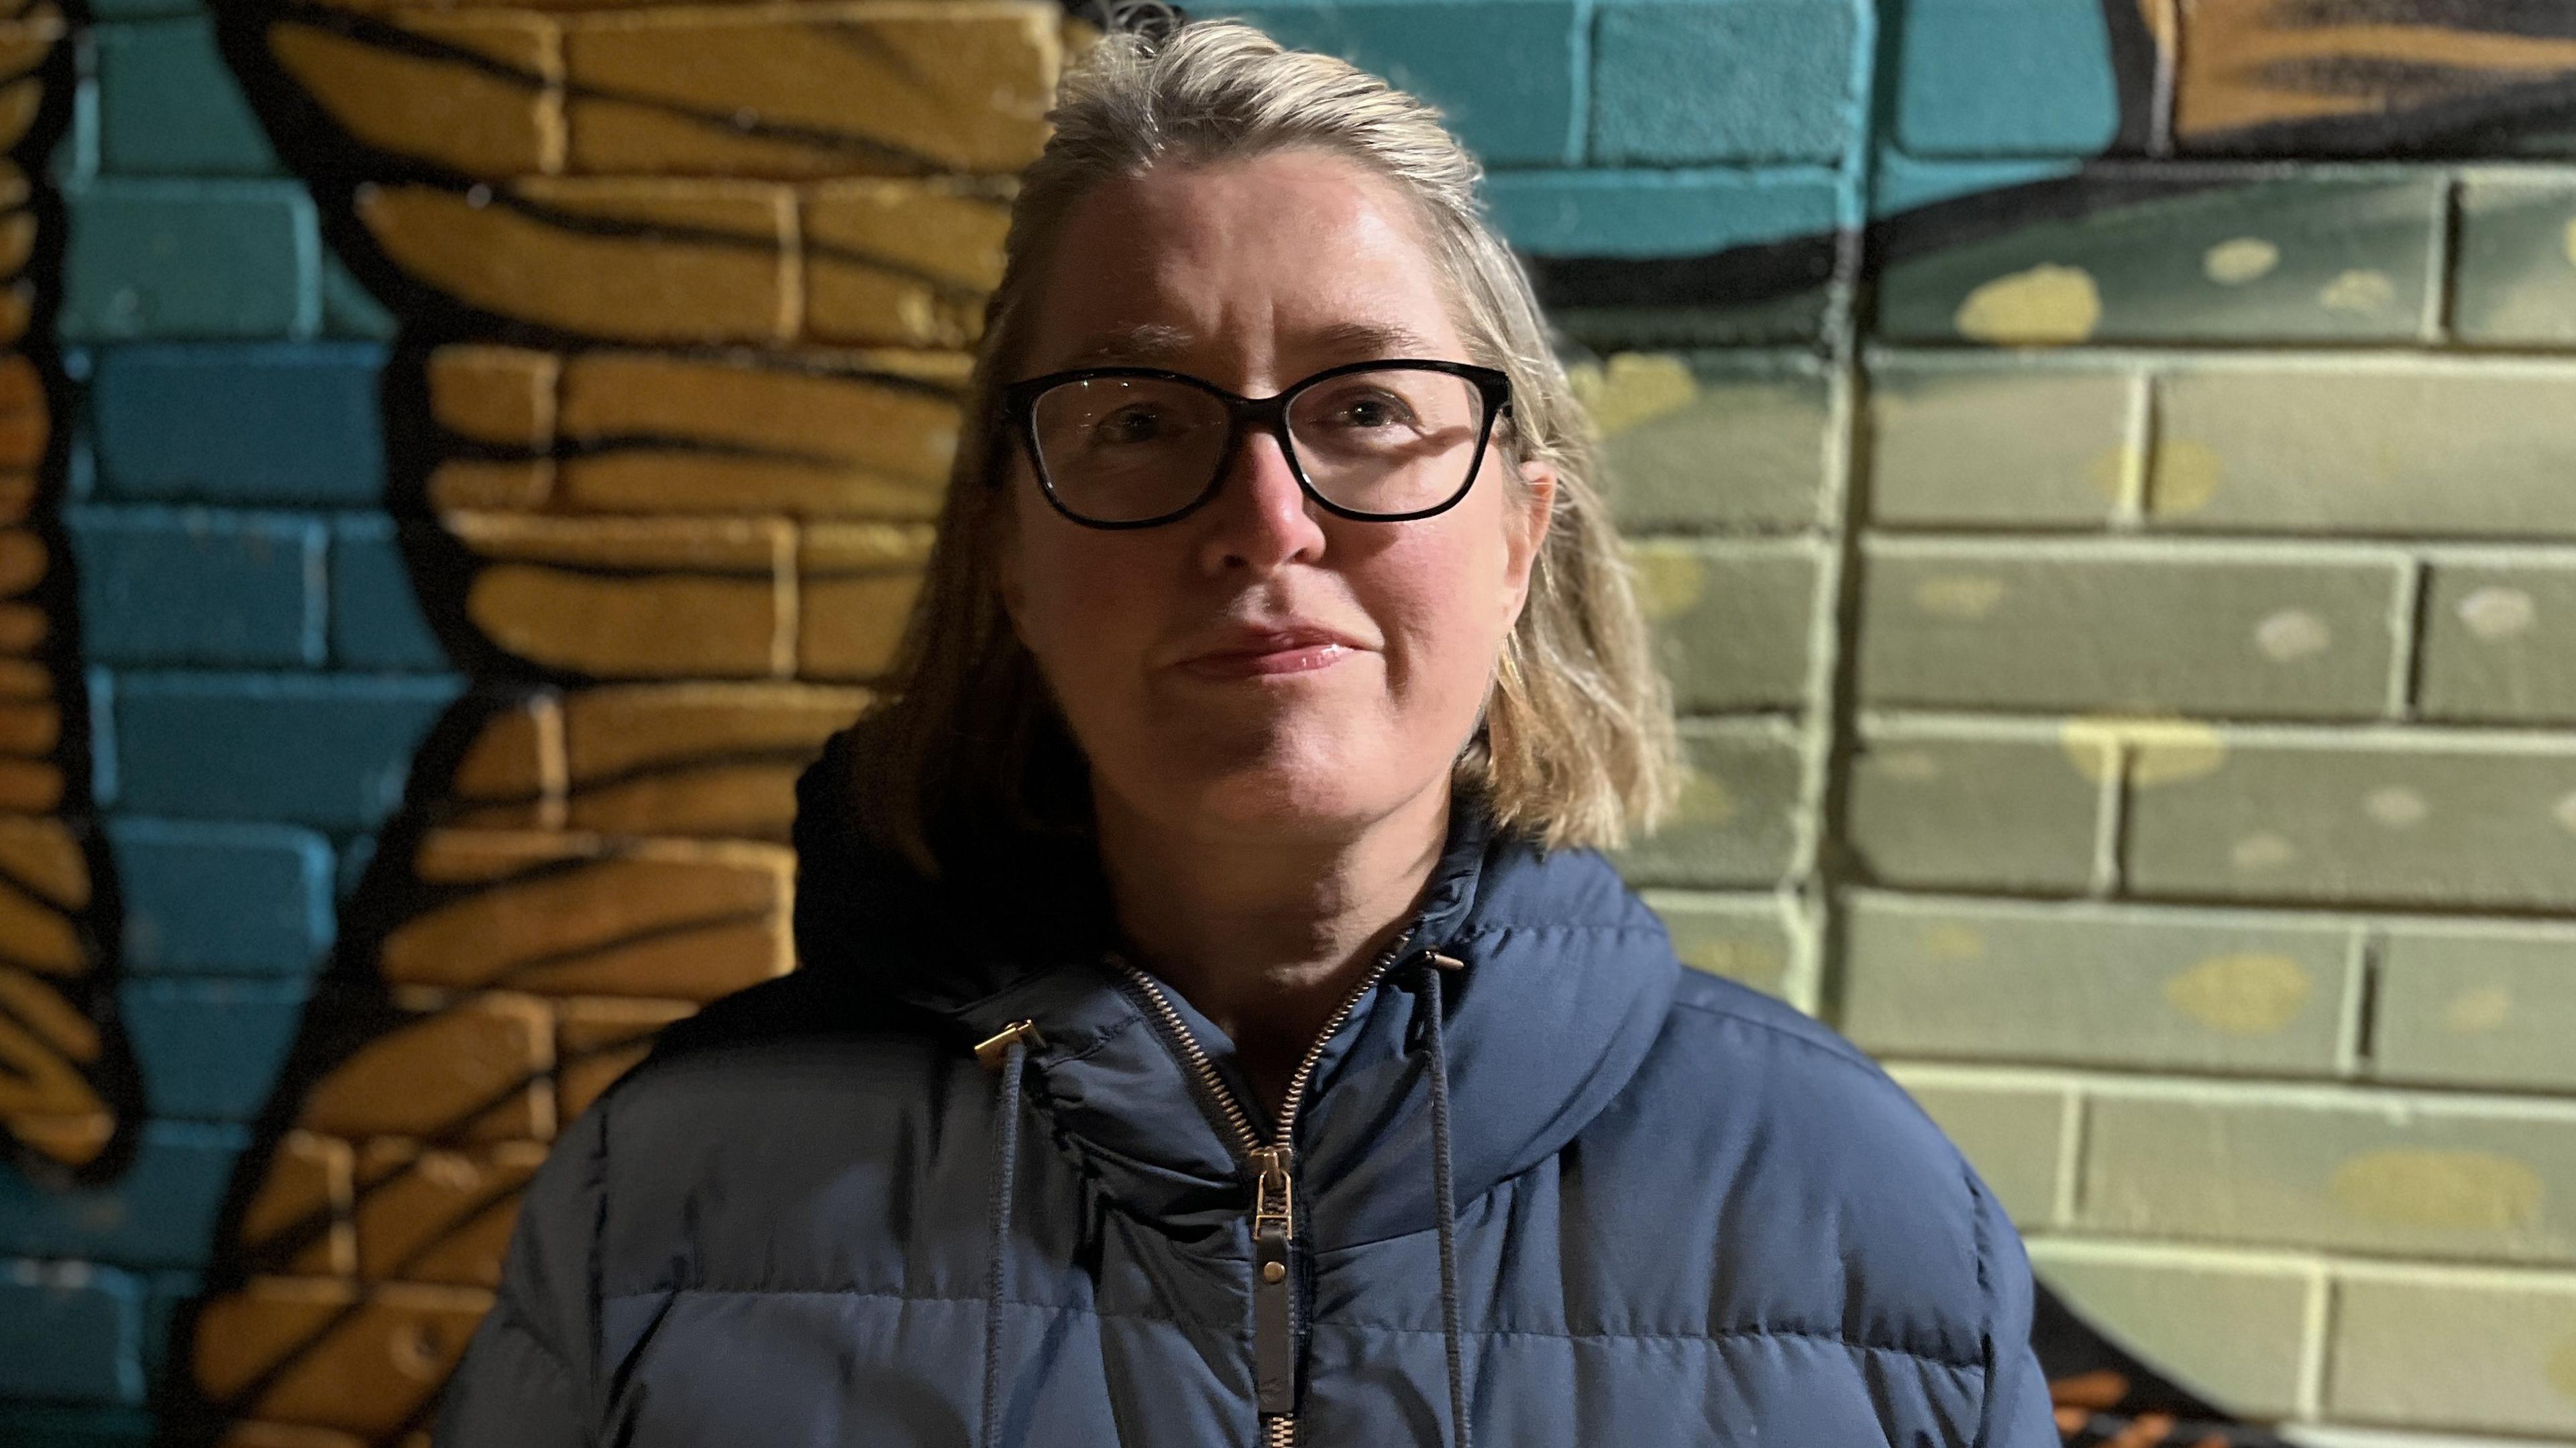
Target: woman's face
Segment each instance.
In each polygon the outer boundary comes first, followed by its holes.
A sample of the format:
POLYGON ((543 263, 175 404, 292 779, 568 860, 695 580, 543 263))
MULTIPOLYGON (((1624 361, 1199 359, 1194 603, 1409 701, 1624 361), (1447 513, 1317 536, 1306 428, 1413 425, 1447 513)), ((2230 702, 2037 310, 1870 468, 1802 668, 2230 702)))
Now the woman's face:
MULTIPOLYGON (((1180 520, 1129 532, 1086 528, 1058 514, 1040 493, 1024 450, 1014 441, 1000 585, 1017 633, 1034 655, 1091 765, 1097 804, 1187 836, 1324 835, 1367 825, 1445 785, 1484 703, 1499 652, 1521 609, 1546 521, 1554 475, 1532 464, 1515 490, 1500 452, 1488 447, 1475 482, 1455 508, 1426 519, 1392 524, 1339 518, 1306 499, 1273 432, 1248 430, 1215 498, 1180 520)), ((1402 357, 1470 361, 1411 210, 1392 186, 1344 158, 1300 150, 1210 167, 1170 167, 1101 186, 1071 211, 1039 287, 1022 377, 1098 365, 1144 365, 1187 373, 1244 396, 1263 397, 1339 363, 1402 357)))

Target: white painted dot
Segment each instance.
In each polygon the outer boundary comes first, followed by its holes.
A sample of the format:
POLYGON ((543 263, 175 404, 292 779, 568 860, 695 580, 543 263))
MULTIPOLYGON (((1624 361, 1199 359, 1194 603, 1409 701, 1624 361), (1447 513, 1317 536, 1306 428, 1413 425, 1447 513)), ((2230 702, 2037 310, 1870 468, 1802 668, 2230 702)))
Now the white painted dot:
POLYGON ((2277 662, 2288 662, 2324 652, 2332 644, 2332 631, 2326 620, 2312 611, 2296 608, 2279 611, 2265 618, 2257 625, 2254 636, 2257 647, 2265 656, 2277 662))
POLYGON ((2502 639, 2527 631, 2536 621, 2537 608, 2532 596, 2522 589, 2500 586, 2487 586, 2475 590, 2460 599, 2455 607, 2458 616, 2473 635, 2484 640, 2502 639))
POLYGON ((2236 842, 2231 853, 2231 861, 2237 869, 2250 872, 2274 869, 2289 863, 2297 856, 2297 850, 2288 840, 2275 833, 2265 832, 2245 837, 2236 842))
POLYGON ((465 193, 465 200, 470 208, 480 209, 488 205, 493 197, 492 189, 486 184, 477 183, 469 187, 465 193))
POLYGON ((2557 800, 2552 812, 2555 819, 2562 827, 2572 832, 2576 832, 2576 792, 2572 792, 2557 800))
POLYGON ((2281 258, 2278 245, 2264 239, 2253 237, 2237 237, 2213 245, 2204 255, 2203 270, 2211 280, 2223 285, 2241 285, 2259 279, 2274 270, 2281 258))
POLYGON ((2389 785, 2371 791, 2365 798, 2364 807, 2372 819, 2385 826, 2395 829, 2409 828, 2421 823, 2429 813, 2429 805, 2421 794, 2413 788, 2402 785, 2389 785))

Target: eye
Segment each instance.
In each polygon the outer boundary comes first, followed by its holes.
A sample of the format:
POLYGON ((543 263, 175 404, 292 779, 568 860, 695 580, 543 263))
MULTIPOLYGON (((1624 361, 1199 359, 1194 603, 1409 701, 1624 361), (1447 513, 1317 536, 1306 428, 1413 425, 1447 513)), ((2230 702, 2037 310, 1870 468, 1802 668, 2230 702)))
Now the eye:
POLYGON ((1090 440, 1095 444, 1108 446, 1137 445, 1162 440, 1182 429, 1166 410, 1153 405, 1138 403, 1119 408, 1092 424, 1090 440))
POLYGON ((1401 397, 1380 388, 1360 388, 1334 396, 1323 410, 1322 420, 1337 426, 1367 430, 1395 426, 1411 425, 1417 421, 1414 411, 1401 397))

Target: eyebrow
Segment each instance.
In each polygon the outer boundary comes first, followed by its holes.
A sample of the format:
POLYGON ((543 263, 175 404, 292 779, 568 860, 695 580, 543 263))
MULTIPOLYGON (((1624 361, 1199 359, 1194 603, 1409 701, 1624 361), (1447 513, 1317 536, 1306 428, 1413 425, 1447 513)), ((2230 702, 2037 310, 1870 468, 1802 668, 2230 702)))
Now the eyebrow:
MULTIPOLYGON (((1186 354, 1196 345, 1196 339, 1183 329, 1157 324, 1139 324, 1100 333, 1065 360, 1068 367, 1104 365, 1161 365, 1186 354)), ((1347 356, 1352 360, 1432 355, 1433 344, 1402 325, 1354 321, 1333 323, 1299 338, 1300 349, 1347 356)))

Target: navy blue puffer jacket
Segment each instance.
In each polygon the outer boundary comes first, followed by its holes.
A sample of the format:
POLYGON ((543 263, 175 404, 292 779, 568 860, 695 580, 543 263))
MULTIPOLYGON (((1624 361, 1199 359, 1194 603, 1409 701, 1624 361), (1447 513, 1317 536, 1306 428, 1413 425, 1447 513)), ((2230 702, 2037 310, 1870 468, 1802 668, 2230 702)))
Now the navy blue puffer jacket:
POLYGON ((1097 871, 1077 845, 941 891, 861 850, 836 820, 838 744, 807 778, 800 821, 799 972, 716 1005, 679 1029, 565 1135, 526 1197, 501 1291, 442 1407, 445 1448, 1045 1444, 1202 1448, 1228 1444, 1505 1445, 2053 1446, 2057 1441, 2029 1336, 2031 1278, 2016 1234, 1972 1169, 1877 1067, 1826 1028, 1758 994, 1679 967, 1659 921, 1593 852, 1535 853, 1463 800, 1409 937, 1317 1053, 1283 1156, 1217 1032, 1174 993, 1113 963, 1097 871), (980 1062, 973 1045, 1032 1022, 980 1062))

